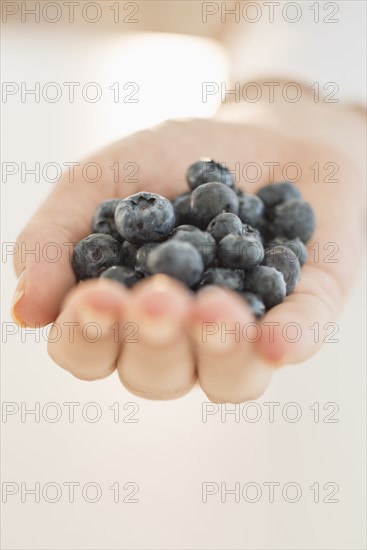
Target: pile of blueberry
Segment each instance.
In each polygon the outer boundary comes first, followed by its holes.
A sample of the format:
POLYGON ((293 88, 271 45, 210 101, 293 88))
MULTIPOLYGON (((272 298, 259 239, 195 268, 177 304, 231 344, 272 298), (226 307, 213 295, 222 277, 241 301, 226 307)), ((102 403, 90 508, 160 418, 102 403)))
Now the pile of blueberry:
POLYGON ((206 285, 219 285, 238 292, 249 304, 254 314, 259 318, 269 309, 282 302, 285 296, 292 292, 300 278, 301 267, 307 259, 306 243, 311 237, 315 228, 315 217, 311 206, 303 200, 297 187, 288 182, 274 183, 261 188, 255 196, 235 188, 233 175, 225 166, 208 158, 192 164, 187 173, 187 180, 190 190, 171 200, 155 193, 141 192, 122 199, 107 200, 97 208, 92 223, 92 234, 79 242, 73 250, 72 265, 77 279, 82 280, 99 276, 116 280, 130 288, 141 279, 157 273, 164 273, 179 280, 195 291, 206 285))

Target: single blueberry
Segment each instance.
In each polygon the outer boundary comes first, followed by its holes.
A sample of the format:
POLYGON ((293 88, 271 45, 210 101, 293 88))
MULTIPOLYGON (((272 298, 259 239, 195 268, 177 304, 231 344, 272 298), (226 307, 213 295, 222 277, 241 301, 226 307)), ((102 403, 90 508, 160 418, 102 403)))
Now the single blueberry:
POLYGON ((258 227, 262 224, 263 220, 264 212, 264 204, 258 196, 254 195, 247 194, 243 194, 239 196, 239 213, 238 215, 242 222, 249 225, 253 227, 258 227))
POLYGON ((252 293, 254 292, 245 291, 241 291, 243 292, 239 292, 240 296, 244 298, 247 302, 252 312, 255 316, 257 318, 261 318, 265 313, 265 306, 263 301, 259 295, 252 293))
POLYGON ((278 271, 275 268, 261 265, 254 268, 246 273, 244 288, 249 291, 260 296, 265 305, 266 309, 269 309, 282 302, 286 295, 286 286, 283 275, 278 271))
POLYGON ((188 185, 192 191, 201 185, 210 182, 219 182, 233 189, 234 186, 234 177, 227 167, 210 159, 203 159, 196 162, 189 167, 187 174, 188 185))
POLYGON ((135 270, 140 276, 145 277, 149 276, 151 274, 148 268, 147 264, 148 256, 151 250, 159 246, 159 243, 146 243, 139 248, 136 254, 135 265, 135 270))
POLYGON ((206 228, 212 219, 222 212, 230 212, 238 215, 239 202, 238 204, 238 198, 232 189, 222 183, 214 182, 210 182, 199 186, 191 193, 191 208, 196 225, 202 229, 206 228))
POLYGON ((191 287, 198 283, 201 278, 204 271, 204 266, 202 258, 197 249, 191 244, 187 242, 182 242, 176 239, 173 239, 161 244, 149 253, 147 263, 147 267, 152 274, 162 273, 168 275, 177 279, 191 287))
POLYGON ((252 237, 257 240, 262 244, 262 238, 260 232, 257 228, 255 228, 248 224, 242 224, 242 234, 245 236, 252 237))
POLYGON ((99 233, 108 234, 117 240, 121 242, 121 237, 116 229, 114 217, 115 211, 117 205, 121 199, 111 199, 103 202, 98 206, 93 217, 92 224, 92 233, 99 233))
POLYGON ((235 270, 223 268, 211 268, 204 272, 203 276, 198 286, 200 288, 207 285, 213 285, 222 286, 230 289, 236 291, 242 291, 244 284, 244 279, 243 270, 241 274, 240 270, 235 270))
POLYGON ((217 215, 208 225, 206 231, 218 242, 227 235, 230 234, 243 235, 243 230, 242 223, 239 217, 232 213, 226 212, 217 215))
POLYGON ((109 267, 122 263, 121 246, 119 242, 109 235, 103 234, 92 234, 77 243, 73 251, 72 260, 72 266, 75 274, 78 280, 82 280, 97 277, 105 270, 109 267))
POLYGON ((222 266, 234 269, 250 269, 261 263, 264 257, 264 251, 263 246, 259 240, 255 237, 246 235, 242 236, 229 234, 220 241, 219 245, 218 256, 222 266))
POLYGON ((184 225, 179 225, 174 228, 171 234, 171 238, 172 237, 178 233, 180 231, 195 232, 201 232, 201 230, 197 227, 193 225, 189 224, 182 224, 184 225))
POLYGON ((121 248, 122 262, 122 264, 133 269, 135 268, 135 265, 137 253, 139 249, 139 247, 127 241, 124 241, 121 248))
POLYGON ((296 255, 298 259, 301 266, 302 267, 307 260, 308 256, 307 248, 304 244, 298 237, 294 239, 288 240, 287 237, 277 237, 271 241, 267 246, 267 248, 271 248, 273 246, 282 245, 292 250, 296 255))
POLYGON ((280 245, 278 245, 265 250, 263 264, 269 267, 273 267, 283 274, 287 289, 287 295, 293 292, 297 283, 300 279, 301 271, 300 264, 298 258, 290 248, 280 245))
POLYGON ((192 219, 192 215, 190 203, 191 199, 191 192, 185 192, 175 198, 171 201, 175 212, 175 221, 176 225, 190 224, 192 219))
POLYGON ((135 272, 135 271, 128 267, 124 266, 112 266, 106 270, 101 273, 100 278, 106 278, 114 280, 124 285, 129 288, 133 286, 139 280, 139 276, 135 272))
POLYGON ((217 247, 216 242, 210 234, 199 229, 194 227, 188 230, 184 229, 185 226, 181 226, 180 225, 181 229, 175 230, 172 239, 190 243, 196 248, 201 255, 204 263, 204 267, 207 267, 212 264, 216 256, 217 247))
POLYGON ((120 201, 116 208, 115 215, 116 228, 122 237, 131 243, 141 245, 147 242, 154 242, 161 241, 168 237, 175 224, 175 215, 173 205, 169 200, 162 196, 154 193, 141 192, 120 201))
POLYGON ((279 182, 267 185, 263 187, 257 192, 257 196, 261 199, 264 204, 266 209, 272 208, 278 204, 285 202, 292 199, 301 199, 301 194, 299 190, 293 183, 289 182, 279 182))
POLYGON ((312 207, 301 199, 293 199, 275 206, 271 213, 271 218, 274 235, 287 237, 289 239, 294 239, 298 237, 303 243, 307 243, 311 237, 315 229, 316 223, 315 216, 312 207))
POLYGON ((263 242, 269 242, 273 240, 275 238, 274 229, 271 222, 267 219, 265 218, 261 224, 257 228, 259 231, 263 242))

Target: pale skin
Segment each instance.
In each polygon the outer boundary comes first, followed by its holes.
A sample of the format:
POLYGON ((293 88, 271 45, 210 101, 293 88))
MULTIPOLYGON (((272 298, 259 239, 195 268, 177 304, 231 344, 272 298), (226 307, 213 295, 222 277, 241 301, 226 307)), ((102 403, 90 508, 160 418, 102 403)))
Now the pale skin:
POLYGON ((365 141, 363 111, 348 105, 316 103, 306 91, 300 102, 291 105, 276 95, 274 103, 263 102, 225 105, 214 119, 203 119, 172 121, 127 137, 88 159, 101 164, 104 176, 98 184, 86 183, 76 169, 74 183, 65 175, 19 236, 18 243, 25 242, 30 250, 37 241, 42 246, 50 242, 58 243, 64 254, 58 263, 36 262, 31 255, 24 264, 19 254, 15 258, 15 268, 24 292, 13 307, 13 319, 28 326, 43 325, 54 322, 63 328, 59 340, 48 345, 49 354, 56 363, 79 378, 89 380, 104 378, 117 369, 121 382, 133 393, 150 399, 171 399, 186 394, 197 380, 208 398, 215 402, 240 402, 257 398, 265 391, 275 367, 304 361, 316 353, 322 344, 325 324, 335 320, 352 286, 357 269, 363 240, 364 200, 363 194, 365 141), (289 162, 299 163, 303 177, 297 182, 304 197, 314 208, 317 220, 317 229, 310 242, 309 259, 302 270, 302 277, 294 293, 261 320, 257 338, 253 327, 237 341, 232 333, 221 339, 224 330, 232 330, 238 322, 240 329, 255 321, 247 305, 234 293, 211 287, 193 296, 178 282, 163 276, 152 277, 127 290, 117 283, 106 280, 93 280, 77 284, 70 264, 70 247, 63 244, 77 241, 89 234, 91 219, 97 205, 106 198, 123 197, 142 190, 160 193, 170 198, 186 190, 185 173, 188 166, 201 156, 209 156, 224 162, 230 167, 256 161, 262 168, 262 178, 254 184, 238 181, 237 185, 251 193, 269 182, 269 172, 264 163, 279 162, 274 172, 274 180, 283 180, 282 167, 289 162), (114 183, 110 167, 116 161, 124 164, 131 161, 138 163, 138 184, 114 183), (82 328, 91 321, 99 324, 103 336, 97 343, 88 342, 83 336, 82 328), (337 182, 323 181, 331 171, 323 172, 323 165, 332 162, 338 165, 337 182), (302 332, 297 342, 289 342, 296 334, 291 330, 284 338, 284 326, 295 322, 302 332), (324 261, 331 249, 322 249, 328 243, 336 243, 338 248, 332 264, 324 261), (210 335, 206 323, 225 323, 215 335, 210 335), (320 328, 319 342, 315 342, 314 333, 310 328, 316 321, 320 328), (317 161, 320 167, 320 181, 316 183, 314 171, 310 169, 317 161), (72 343, 66 323, 76 322, 72 343), (116 338, 115 322, 122 326, 120 336, 116 338), (320 257, 316 258, 314 243, 318 243, 320 257), (131 342, 131 326, 138 328, 131 342))

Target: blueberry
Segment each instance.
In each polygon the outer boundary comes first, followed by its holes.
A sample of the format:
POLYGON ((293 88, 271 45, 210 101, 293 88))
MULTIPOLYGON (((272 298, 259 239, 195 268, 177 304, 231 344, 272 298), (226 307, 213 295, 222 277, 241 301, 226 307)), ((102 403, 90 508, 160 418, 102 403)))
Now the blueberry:
POLYGON ((247 272, 246 275, 244 289, 259 295, 265 304, 266 309, 269 309, 282 302, 286 295, 286 286, 283 275, 273 267, 263 266, 258 266, 247 272))
POLYGON ((191 244, 187 242, 182 242, 176 239, 173 239, 161 244, 149 253, 147 263, 147 267, 152 274, 163 273, 177 279, 191 287, 198 283, 201 278, 204 271, 204 266, 202 258, 197 249, 191 244))
POLYGON ((108 234, 117 240, 121 241, 121 237, 116 229, 114 217, 115 211, 117 205, 120 201, 120 199, 111 199, 103 202, 98 206, 95 212, 92 222, 92 233, 99 233, 108 234))
POLYGON ((247 291, 243 291, 239 293, 241 297, 243 297, 247 302, 252 312, 255 316, 257 318, 261 318, 265 313, 265 307, 264 303, 260 297, 252 292, 247 291))
POLYGON ((298 188, 293 184, 289 182, 280 182, 278 183, 274 183, 263 187, 257 192, 257 196, 261 199, 267 209, 271 208, 281 203, 294 199, 301 199, 301 194, 298 188))
POLYGON ((236 291, 241 291, 244 285, 244 281, 243 270, 241 274, 240 270, 233 270, 225 268, 211 268, 205 271, 201 280, 199 286, 200 287, 208 285, 213 285, 222 286, 230 289, 236 291))
POLYGON ((239 195, 239 217, 243 223, 248 224, 254 227, 258 227, 262 224, 263 220, 264 210, 264 204, 260 198, 256 195, 244 194, 239 195))
POLYGON ((278 245, 265 250, 265 254, 263 264, 269 267, 273 267, 283 274, 287 289, 287 295, 293 292, 296 285, 300 279, 301 268, 297 257, 291 249, 281 245, 278 245))
POLYGON ((289 240, 285 237, 276 237, 268 246, 269 249, 271 246, 282 245, 292 250, 296 255, 298 259, 301 266, 307 261, 308 255, 307 249, 303 242, 297 237, 297 238, 289 240))
POLYGON ((192 217, 190 202, 191 200, 191 192, 185 192, 172 200, 172 204, 175 212, 176 225, 189 224, 191 223, 192 217))
POLYGON ((211 265, 216 256, 216 252, 217 246, 215 241, 209 233, 202 231, 197 228, 193 228, 196 230, 188 229, 190 230, 182 229, 174 232, 173 239, 178 240, 182 242, 187 242, 193 245, 197 249, 200 254, 202 258, 204 263, 204 267, 211 265))
POLYGON ((97 277, 105 270, 109 267, 120 264, 122 259, 121 250, 121 244, 110 235, 100 234, 92 234, 77 243, 73 251, 72 260, 72 266, 78 280, 82 280, 97 277))
POLYGON ((212 219, 222 212, 229 212, 237 214, 239 206, 238 202, 238 198, 232 189, 221 183, 215 182, 210 182, 199 186, 191 193, 191 208, 196 225, 202 229, 206 228, 212 219))
POLYGON ((262 245, 262 238, 259 230, 255 228, 250 225, 246 224, 242 224, 242 234, 245 236, 252 237, 259 241, 262 245))
POLYGON ((148 256, 151 250, 159 246, 159 243, 146 243, 139 248, 136 254, 135 265, 135 271, 143 277, 145 277, 151 274, 148 268, 147 263, 148 256))
POLYGON ((133 286, 139 279, 138 275, 132 269, 125 266, 113 266, 102 272, 101 278, 106 278, 114 280, 119 282, 129 288, 133 286))
POLYGON ((238 216, 232 213, 226 212, 217 215, 208 225, 206 231, 218 242, 227 235, 230 234, 242 235, 243 232, 242 223, 238 216))
POLYGON ((184 225, 179 225, 176 227, 174 229, 171 234, 171 238, 172 237, 181 231, 194 232, 200 232, 201 230, 197 227, 193 225, 189 224, 182 224, 184 225))
POLYGON ((275 237, 274 230, 271 223, 266 219, 264 219, 264 220, 260 225, 258 228, 259 231, 263 242, 269 242, 273 241, 275 237))
POLYGON ((141 192, 120 201, 116 208, 115 215, 116 228, 122 237, 131 243, 141 245, 147 242, 154 242, 161 241, 168 237, 174 226, 175 222, 175 216, 174 209, 171 202, 167 199, 155 193, 141 192))
POLYGON ((196 162, 189 167, 187 174, 187 179, 190 189, 193 190, 203 184, 210 182, 218 182, 232 188, 234 187, 234 178, 230 171, 225 166, 210 159, 203 159, 196 162))
POLYGON ((218 256, 222 266, 231 268, 246 269, 250 269, 261 263, 264 257, 264 250, 262 245, 257 238, 250 236, 241 236, 230 234, 222 239, 219 244, 219 252, 218 256))
POLYGON ((294 199, 275 206, 272 211, 271 216, 273 231, 276 235, 287 237, 289 239, 295 239, 297 236, 303 243, 307 243, 311 237, 315 229, 316 224, 315 217, 312 207, 307 203, 302 200, 294 199))
POLYGON ((122 260, 122 264, 133 269, 135 268, 136 256, 139 249, 139 247, 127 241, 125 241, 122 245, 121 250, 122 260))

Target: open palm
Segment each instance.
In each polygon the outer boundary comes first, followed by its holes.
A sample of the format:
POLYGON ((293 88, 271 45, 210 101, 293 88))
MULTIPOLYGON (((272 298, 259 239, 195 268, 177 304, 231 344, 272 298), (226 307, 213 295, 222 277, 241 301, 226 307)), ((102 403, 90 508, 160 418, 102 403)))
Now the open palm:
POLYGON ((85 180, 81 169, 75 169, 74 180, 66 173, 20 235, 17 243, 25 242, 29 250, 38 242, 41 250, 51 242, 57 244, 63 255, 57 263, 40 258, 15 256, 16 273, 21 276, 13 313, 16 320, 29 326, 43 325, 56 321, 50 333, 49 352, 54 361, 76 376, 88 380, 103 378, 117 368, 121 381, 131 391, 147 398, 170 399, 185 394, 198 379, 206 395, 213 401, 239 402, 259 397, 269 383, 273 367, 305 360, 318 350, 335 319, 352 282, 356 270, 362 233, 363 127, 360 114, 352 109, 306 101, 299 105, 249 107, 233 106, 217 118, 174 121, 129 136, 87 160, 101 166, 102 178, 97 184, 85 180), (186 190, 185 173, 188 166, 201 156, 213 157, 237 172, 237 186, 251 193, 269 182, 297 176, 303 197, 314 207, 318 227, 309 245, 309 258, 302 270, 302 278, 295 291, 280 305, 270 310, 257 326, 249 308, 235 293, 214 287, 207 288, 193 297, 180 283, 163 276, 150 277, 129 291, 109 280, 92 280, 76 285, 70 262, 71 245, 89 234, 91 221, 96 206, 105 199, 126 196, 142 190, 157 192, 170 198, 186 190), (138 169, 135 176, 129 178, 123 170, 130 163, 138 169), (116 178, 116 162, 122 168, 120 178, 116 178))

